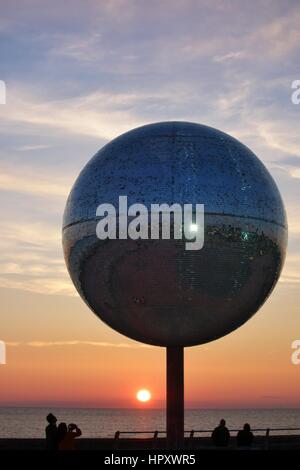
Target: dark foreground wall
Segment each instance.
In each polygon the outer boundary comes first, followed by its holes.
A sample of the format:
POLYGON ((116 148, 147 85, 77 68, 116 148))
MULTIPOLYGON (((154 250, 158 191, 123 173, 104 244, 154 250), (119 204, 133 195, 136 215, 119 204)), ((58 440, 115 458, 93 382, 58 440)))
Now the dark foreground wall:
MULTIPOLYGON (((91 439, 79 438, 76 442, 77 450, 107 450, 148 449, 158 450, 167 448, 165 439, 121 439, 117 441, 113 439, 91 439)), ((271 436, 267 442, 265 436, 256 436, 253 449, 271 449, 285 450, 295 449, 300 450, 300 436, 271 436)), ((45 439, 0 439, 0 450, 45 450, 45 439)), ((190 450, 197 449, 214 449, 209 438, 194 438, 193 440, 185 439, 185 448, 190 450)), ((229 448, 234 450, 236 447, 234 437, 231 441, 229 448)))

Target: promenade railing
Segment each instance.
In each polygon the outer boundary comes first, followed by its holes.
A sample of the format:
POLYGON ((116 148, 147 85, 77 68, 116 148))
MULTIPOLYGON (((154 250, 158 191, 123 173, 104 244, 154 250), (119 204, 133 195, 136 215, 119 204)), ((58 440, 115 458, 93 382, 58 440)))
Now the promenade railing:
MULTIPOLYGON (((300 428, 292 427, 288 428, 284 428, 255 428, 251 429, 254 435, 265 437, 264 442, 264 448, 268 449, 271 435, 273 436, 277 433, 284 433, 285 436, 295 435, 300 437, 300 428)), ((138 438, 142 436, 146 436, 145 438, 155 443, 159 437, 166 437, 166 430, 156 430, 154 431, 117 431, 115 434, 114 439, 116 443, 116 447, 119 440, 122 439, 121 436, 128 437, 138 438)), ((201 437, 201 435, 206 434, 206 438, 211 436, 213 429, 193 429, 184 431, 185 437, 185 441, 191 446, 193 442, 196 437, 201 437)), ((236 433, 241 429, 228 429, 232 437, 232 433, 236 433)))

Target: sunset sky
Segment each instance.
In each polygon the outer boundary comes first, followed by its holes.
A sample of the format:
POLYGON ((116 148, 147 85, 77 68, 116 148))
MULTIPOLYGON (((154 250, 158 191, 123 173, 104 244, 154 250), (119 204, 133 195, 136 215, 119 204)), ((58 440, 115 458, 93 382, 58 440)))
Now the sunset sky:
POLYGON ((300 78, 299 56, 300 44, 300 5, 298 1, 144 0, 76 0, 61 2, 54 0, 6 0, 0 4, 0 77, 7 85, 7 104, 0 106, 0 183, 1 201, 0 238, 1 255, 0 264, 0 340, 7 342, 7 365, 0 365, 0 405, 122 406, 144 406, 163 407, 165 402, 165 352, 163 348, 150 347, 130 340, 112 330, 93 315, 77 294, 66 271, 61 248, 61 220, 66 198, 78 173, 95 152, 111 139, 128 130, 146 123, 169 120, 186 120, 210 125, 229 133, 250 147, 264 163, 276 181, 286 206, 289 226, 289 243, 287 259, 281 278, 271 297, 253 319, 229 336, 205 345, 186 349, 185 361, 186 407, 300 407, 300 367, 291 364, 291 342, 300 338, 300 216, 300 134, 299 129, 300 107, 291 102, 291 82, 300 78), (147 404, 137 404, 135 396, 139 388, 150 389, 153 399, 147 404))

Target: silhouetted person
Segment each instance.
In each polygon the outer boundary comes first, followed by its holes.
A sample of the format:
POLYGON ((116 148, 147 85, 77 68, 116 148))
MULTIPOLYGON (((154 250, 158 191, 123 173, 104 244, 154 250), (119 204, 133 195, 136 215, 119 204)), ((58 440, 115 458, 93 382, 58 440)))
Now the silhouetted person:
POLYGON ((212 433, 211 437, 214 445, 218 447, 225 447, 228 445, 230 438, 230 434, 228 429, 226 426, 226 421, 223 419, 221 419, 219 426, 216 427, 212 433))
POLYGON ((243 430, 240 430, 237 435, 237 446, 240 447, 251 447, 254 437, 252 431, 251 433, 251 428, 249 424, 247 423, 246 423, 243 428, 243 430))
POLYGON ((57 450, 58 448, 58 438, 57 433, 58 429, 56 424, 57 422, 57 418, 51 413, 49 413, 46 418, 47 422, 49 423, 46 428, 45 430, 46 436, 46 449, 49 450, 57 450))
POLYGON ((58 425, 57 431, 57 435, 58 449, 60 448, 60 443, 62 442, 66 435, 68 430, 67 425, 66 423, 62 422, 58 425))
MULTIPOLYGON (((65 432, 62 438, 59 443, 59 450, 75 450, 75 438, 80 437, 82 434, 81 430, 80 430, 76 424, 69 424, 68 428, 66 427, 64 428, 65 432)), ((64 424, 66 423, 61 423, 64 424)))

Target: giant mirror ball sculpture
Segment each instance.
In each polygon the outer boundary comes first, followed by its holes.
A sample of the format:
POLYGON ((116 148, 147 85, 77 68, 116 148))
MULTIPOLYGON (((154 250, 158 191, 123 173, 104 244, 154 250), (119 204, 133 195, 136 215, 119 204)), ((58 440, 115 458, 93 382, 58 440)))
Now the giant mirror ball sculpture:
POLYGON ((66 263, 73 282, 81 297, 98 317, 115 330, 135 340, 158 346, 190 346, 208 342, 226 335, 246 322, 261 306, 270 294, 278 279, 284 262, 287 239, 287 223, 282 199, 274 181, 262 163, 248 148, 232 137, 214 128, 187 122, 162 122, 139 127, 116 138, 99 150, 83 169, 76 181, 67 200, 63 223, 63 244, 66 263), (101 240, 96 236, 96 207, 102 203, 109 203, 118 208, 120 194, 128 196, 128 205, 141 202, 150 210, 150 204, 205 204, 205 224, 204 247, 199 250, 186 250, 184 239, 133 240, 129 239, 101 240))

